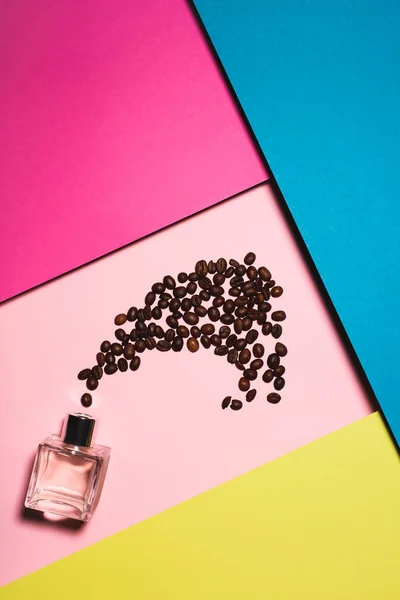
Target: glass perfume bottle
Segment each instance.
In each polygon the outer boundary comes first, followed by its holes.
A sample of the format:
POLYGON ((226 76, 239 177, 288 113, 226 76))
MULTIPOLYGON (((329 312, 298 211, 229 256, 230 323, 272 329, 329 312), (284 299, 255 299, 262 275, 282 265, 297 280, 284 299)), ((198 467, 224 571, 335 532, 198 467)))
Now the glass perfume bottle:
POLYGON ((108 465, 111 449, 105 446, 97 445, 91 445, 96 423, 95 419, 89 415, 81 413, 67 413, 61 436, 55 434, 51 435, 39 444, 30 480, 25 502, 27 508, 87 522, 91 517, 99 501, 108 465))

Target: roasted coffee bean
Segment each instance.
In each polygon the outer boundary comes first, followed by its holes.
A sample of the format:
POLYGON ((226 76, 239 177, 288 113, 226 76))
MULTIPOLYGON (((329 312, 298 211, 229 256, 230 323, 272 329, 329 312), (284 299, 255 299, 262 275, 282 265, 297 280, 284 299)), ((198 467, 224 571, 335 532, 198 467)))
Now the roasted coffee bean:
POLYGON ((269 281, 271 278, 271 274, 269 270, 264 266, 263 266, 258 269, 258 273, 260 277, 263 281, 269 281))
POLYGON ((158 320, 160 319, 162 315, 162 311, 160 307, 157 306, 152 309, 152 318, 156 320, 158 320))
POLYGON ((273 286, 271 290, 271 296, 275 298, 282 296, 283 292, 283 288, 280 286, 273 286))
POLYGON ((225 272, 227 268, 227 262, 225 258, 219 258, 216 264, 217 272, 220 273, 220 274, 225 272))
POLYGON ((174 352, 179 352, 182 350, 183 346, 183 338, 178 335, 173 339, 171 347, 174 352))
POLYGON ((147 331, 147 325, 142 321, 138 321, 136 325, 136 328, 139 333, 143 333, 143 332, 147 331))
POLYGON ((242 264, 235 268, 235 274, 240 277, 243 277, 246 273, 247 268, 246 267, 246 266, 242 264))
POLYGON ((91 369, 87 368, 82 370, 78 373, 78 379, 82 381, 86 380, 87 379, 91 376, 92 372, 91 369))
POLYGON ((141 339, 138 339, 135 343, 135 351, 141 353, 145 351, 146 347, 145 341, 141 339))
POLYGON ((176 284, 175 280, 172 276, 168 275, 163 278, 163 283, 165 287, 166 288, 171 290, 175 288, 176 284))
POLYGON ((235 365, 238 370, 243 371, 245 370, 245 366, 240 363, 240 361, 236 361, 235 365))
POLYGON ((192 306, 192 303, 190 298, 184 298, 181 303, 181 307, 182 311, 186 312, 191 310, 192 306))
POLYGON ((199 343, 198 340, 192 337, 189 337, 187 341, 187 347, 189 351, 193 353, 198 351, 199 347, 199 343))
POLYGON ((171 300, 169 307, 170 312, 173 313, 179 311, 179 310, 181 306, 181 300, 178 299, 180 298, 175 298, 171 300))
POLYGON ((249 390, 250 386, 250 382, 246 377, 242 376, 239 380, 238 386, 240 390, 244 392, 249 390))
POLYGON ((121 343, 122 343, 123 346, 127 346, 126 345, 130 340, 130 335, 128 334, 126 334, 124 338, 121 343))
POLYGON ((198 285, 197 287, 197 283, 193 282, 188 282, 190 283, 186 286, 187 292, 191 295, 192 295, 196 292, 198 285))
POLYGON ((258 317, 257 318, 257 322, 259 325, 263 325, 266 321, 267 317, 266 313, 259 313, 258 317))
MULTIPOLYGON (((150 320, 152 316, 152 311, 150 306, 148 305, 146 305, 143 310, 145 316, 145 320, 150 320)), ((160 301, 159 305, 161 302, 166 303, 163 307, 167 308, 169 304, 169 302, 164 300, 162 301, 160 301)))
POLYGON ((263 280, 259 277, 258 277, 255 282, 255 287, 258 292, 262 293, 262 289, 264 284, 263 280))
POLYGON ((127 316, 127 320, 131 322, 135 321, 137 317, 138 311, 139 310, 135 307, 131 307, 128 311, 127 316))
POLYGON ((166 319, 166 321, 167 325, 171 328, 176 328, 178 325, 179 324, 177 319, 172 315, 169 315, 166 319))
POLYGON ((274 369, 279 366, 280 362, 280 359, 278 355, 274 353, 273 353, 269 355, 267 360, 267 364, 269 368, 274 369))
POLYGON ((156 341, 154 337, 153 336, 149 336, 145 341, 146 347, 148 350, 153 350, 156 346, 156 341))
POLYGON ((105 353, 109 351, 111 347, 111 343, 108 341, 103 341, 100 347, 101 352, 105 353))
POLYGON ((270 308, 272 308, 270 303, 266 301, 264 301, 260 303, 258 308, 260 312, 267 313, 272 309, 270 308))
POLYGON ((248 309, 244 306, 239 306, 235 311, 235 316, 241 318, 245 317, 247 314, 248 309))
POLYGON ((114 361, 113 363, 107 364, 104 369, 105 374, 110 375, 111 375, 117 372, 118 368, 117 364, 114 361))
POLYGON ((243 277, 239 276, 235 276, 230 279, 230 283, 231 287, 241 287, 244 282, 244 281, 243 277))
POLYGON ((231 348, 228 353, 227 358, 227 359, 230 364, 234 364, 237 360, 238 356, 238 351, 233 348, 231 348))
POLYGON ((92 369, 92 373, 94 377, 98 380, 100 380, 101 379, 103 375, 103 371, 101 367, 99 365, 95 365, 92 369))
POLYGON ((210 298, 210 293, 206 290, 201 290, 199 294, 200 298, 204 301, 208 301, 210 298))
POLYGON ((272 328, 272 336, 276 339, 278 339, 282 334, 283 330, 281 325, 277 324, 275 324, 272 328))
POLYGON ((270 369, 269 369, 265 371, 262 377, 262 378, 265 383, 269 383, 273 380, 274 376, 274 372, 270 369))
POLYGON ((255 281, 257 279, 258 273, 257 269, 253 266, 249 266, 246 272, 247 276, 251 281, 255 281))
POLYGON ((208 290, 211 288, 212 284, 211 280, 207 277, 202 277, 204 278, 200 278, 198 283, 199 287, 203 290, 208 290))
POLYGON ((235 311, 235 304, 233 300, 229 299, 225 301, 223 307, 224 313, 231 314, 235 311))
POLYGON ((234 345, 237 340, 237 336, 235 334, 231 334, 227 339, 226 344, 229 347, 235 346, 234 345))
POLYGON ((183 338, 185 338, 189 337, 189 331, 187 327, 183 325, 179 325, 177 328, 177 335, 183 338))
POLYGON ((229 327, 227 326, 221 326, 219 330, 219 334, 222 339, 226 339, 230 335, 231 331, 229 327))
POLYGON ((215 326, 211 323, 206 323, 201 326, 201 330, 202 334, 207 335, 212 335, 215 331, 215 326))
POLYGON ((256 321, 258 317, 259 313, 256 309, 253 309, 251 308, 247 310, 247 314, 248 318, 252 321, 256 321))
POLYGON ((268 301, 270 298, 270 294, 269 290, 266 285, 262 290, 262 292, 266 301, 268 301))
POLYGON ((250 297, 254 296, 258 293, 257 292, 253 285, 252 287, 247 287, 243 292, 245 296, 250 297))
POLYGON ((92 374, 86 381, 86 386, 89 391, 94 391, 98 386, 98 381, 92 374))
POLYGON ((216 263, 214 261, 210 260, 208 264, 208 273, 211 274, 217 273, 216 272, 217 268, 216 267, 216 263))
POLYGON ((279 355, 277 356, 283 357, 287 355, 287 348, 284 344, 277 342, 275 346, 275 352, 279 355))
POLYGON ((236 318, 234 322, 234 329, 236 333, 237 334, 239 335, 243 330, 243 320, 240 318, 236 318))
POLYGON ((221 405, 222 407, 222 409, 226 409, 230 404, 232 397, 230 396, 228 396, 224 398, 221 405))
POLYGON ((220 312, 218 308, 214 307, 210 307, 208 310, 208 316, 211 321, 214 322, 218 321, 220 318, 220 312))
POLYGON ((199 277, 203 277, 207 275, 208 271, 208 266, 205 260, 201 260, 196 263, 195 270, 199 277))
POLYGON ((200 296, 198 295, 194 295, 191 300, 193 307, 196 307, 201 305, 202 304, 202 300, 200 296))
POLYGON ((278 391, 282 390, 285 385, 285 379, 282 377, 277 377, 274 382, 274 388, 278 391))
POLYGON ((263 335, 269 335, 271 332, 273 328, 272 323, 271 323, 267 321, 267 322, 264 323, 262 327, 262 331, 263 335))
POLYGON ((196 306, 195 308, 195 312, 199 317, 203 317, 207 314, 207 310, 206 307, 202 306, 196 306))
POLYGON ((119 326, 124 324, 127 320, 127 315, 123 313, 121 313, 116 316, 114 320, 115 325, 119 326))
POLYGON ((233 323, 235 319, 233 315, 231 314, 223 313, 220 318, 222 324, 223 323, 225 325, 229 325, 233 323))
POLYGON ((228 292, 229 295, 233 297, 237 297, 240 296, 240 289, 236 287, 231 287, 228 292))
POLYGON ((253 329, 251 329, 246 335, 246 341, 250 344, 254 343, 256 339, 257 339, 259 334, 257 330, 253 329))
POLYGON ((165 293, 160 294, 160 299, 164 300, 168 300, 168 301, 172 300, 172 295, 169 293, 163 292, 165 293))
POLYGON ((223 345, 216 347, 214 353, 215 354, 219 356, 223 356, 228 354, 229 350, 227 346, 226 345, 223 345))
POLYGON ((218 308, 222 307, 225 301, 225 298, 222 296, 218 296, 213 298, 213 302, 212 303, 214 307, 218 308))
POLYGON ((267 395, 267 400, 269 403, 276 404, 281 400, 281 396, 277 393, 271 393, 267 395))
POLYGON ((187 281, 188 277, 187 273, 183 272, 180 272, 177 277, 179 283, 185 283, 187 281))
POLYGON ((226 270, 225 272, 225 276, 228 280, 234 273, 234 268, 233 266, 229 266, 226 270))
POLYGON ((236 298, 235 297, 234 303, 236 307, 240 307, 244 306, 248 307, 248 303, 251 301, 249 299, 243 296, 241 296, 236 298))
POLYGON ((92 398, 91 394, 87 393, 84 393, 81 397, 81 403, 83 407, 87 408, 91 406, 92 404, 92 398))
POLYGON ((111 350, 114 355, 118 356, 122 355, 123 351, 123 348, 121 344, 117 343, 113 343, 111 346, 111 350))
POLYGON ((195 325, 199 322, 199 318, 197 314, 193 312, 185 312, 183 316, 184 321, 189 325, 195 325))
POLYGON ((157 294, 161 294, 166 291, 165 290, 166 287, 164 283, 158 282, 157 282, 153 284, 151 289, 153 293, 157 294))
POLYGON ((253 369, 258 370, 262 368, 264 364, 264 361, 261 359, 254 359, 250 364, 250 368, 253 369))
POLYGON ((201 331, 199 327, 195 326, 192 326, 190 332, 192 337, 197 338, 199 338, 201 335, 201 331))
POLYGON ((130 360, 134 357, 135 353, 135 348, 133 344, 132 343, 128 343, 125 347, 123 353, 125 358, 129 360, 130 360))
POLYGON ((98 365, 102 367, 105 363, 105 357, 104 353, 100 352, 96 354, 96 360, 98 365))
POLYGON ((249 252, 244 258, 244 263, 247 265, 251 265, 255 262, 256 256, 253 252, 249 252))
POLYGON ((252 320, 247 317, 245 317, 242 322, 243 330, 243 331, 247 331, 251 329, 252 325, 252 320))
POLYGON ((218 285, 211 285, 211 286, 209 289, 211 295, 214 296, 221 296, 224 294, 224 290, 222 286, 218 285))
POLYGON ((131 360, 130 365, 130 370, 135 371, 136 371, 139 369, 141 361, 141 358, 138 356, 136 356, 131 360))
POLYGON ((156 337, 160 339, 164 337, 164 330, 161 326, 157 325, 154 333, 156 337))
POLYGON ((186 287, 182 286, 179 286, 175 288, 173 292, 174 297, 179 299, 184 298, 187 294, 187 292, 186 287))
POLYGON ((249 381, 252 381, 256 379, 258 375, 257 371, 255 369, 249 368, 247 370, 246 368, 243 374, 249 381))
POLYGON ((169 341, 165 340, 160 340, 159 342, 158 340, 156 347, 158 351, 164 352, 169 351, 171 348, 171 344, 169 341))
POLYGON ((275 370, 274 368, 274 376, 276 377, 280 377, 284 374, 286 370, 284 366, 283 365, 279 365, 275 370))
POLYGON ((115 362, 115 357, 111 352, 107 352, 105 355, 105 360, 107 364, 111 364, 115 362))
POLYGON ((212 345, 216 346, 220 346, 222 342, 220 335, 214 334, 210 337, 210 341, 212 345))
POLYGON ((246 364, 250 361, 251 357, 251 352, 246 348, 242 350, 241 349, 239 356, 239 360, 242 364, 246 364))
POLYGON ((235 342, 234 347, 235 349, 239 351, 243 350, 247 345, 247 340, 246 342, 245 338, 240 338, 235 342))
POLYGON ((254 344, 252 351, 255 358, 261 358, 264 354, 265 350, 263 345, 259 343, 254 344))
POLYGON ((120 341, 122 341, 124 338, 126 334, 125 330, 118 328, 119 329, 115 330, 115 337, 120 341))
MULTIPOLYGON (((263 293, 260 291, 258 291, 256 297, 255 296, 255 300, 259 306, 261 304, 265 301, 263 293)), ((256 288, 257 290, 257 287, 256 288)), ((260 308, 259 309, 260 311, 260 308)))
POLYGON ((167 329, 167 330, 165 333, 164 337, 167 342, 172 342, 175 336, 175 332, 174 329, 170 328, 171 329, 167 329))
POLYGON ((220 286, 224 284, 225 282, 225 275, 222 273, 216 273, 213 278, 213 283, 216 285, 220 286))
POLYGON ((145 319, 145 314, 143 309, 139 309, 138 312, 138 321, 140 321, 144 322, 146 318, 145 319))
MULTIPOLYGON (((164 300, 160 299, 158 302, 158 307, 163 310, 169 307, 170 302, 168 300, 164 300)), ((145 310, 145 315, 146 313, 146 308, 145 310)), ((147 317, 150 318, 150 317, 151 316, 147 317)))
POLYGON ((200 339, 201 343, 202 343, 203 347, 207 349, 210 348, 211 344, 210 339, 207 335, 202 335, 200 339))
POLYGON ((274 287, 275 285, 275 280, 272 279, 268 282, 267 282, 266 286, 270 289, 274 287))
POLYGON ((246 401, 248 402, 252 402, 254 399, 257 393, 258 392, 254 389, 250 390, 246 393, 246 401))
POLYGON ((230 405, 230 408, 235 411, 237 411, 241 409, 243 405, 242 401, 241 401, 237 399, 233 399, 230 405))
POLYGON ((198 281, 199 277, 196 272, 191 272, 190 274, 189 272, 188 278, 190 282, 194 282, 198 281))
POLYGON ((124 372, 128 370, 128 363, 126 359, 124 358, 120 358, 118 361, 118 369, 122 372, 124 372))
POLYGON ((271 319, 274 321, 284 321, 286 318, 286 314, 284 311, 280 310, 279 310, 271 313, 271 319))
POLYGON ((156 297, 155 293, 151 291, 152 292, 148 292, 145 297, 145 304, 149 306, 150 306, 155 303, 156 297))
POLYGON ((235 268, 239 266, 239 265, 238 261, 234 260, 235 259, 230 259, 229 261, 229 265, 230 265, 235 268))

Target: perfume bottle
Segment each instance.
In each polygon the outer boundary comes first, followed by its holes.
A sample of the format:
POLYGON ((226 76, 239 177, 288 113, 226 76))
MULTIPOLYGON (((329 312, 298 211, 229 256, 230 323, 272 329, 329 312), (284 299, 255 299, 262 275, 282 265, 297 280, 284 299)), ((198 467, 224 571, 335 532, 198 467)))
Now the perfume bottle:
POLYGON ((27 508, 87 522, 91 517, 99 501, 108 465, 111 449, 105 446, 91 445, 96 422, 94 418, 89 415, 81 413, 67 413, 61 435, 51 435, 39 444, 30 480, 25 502, 27 508))

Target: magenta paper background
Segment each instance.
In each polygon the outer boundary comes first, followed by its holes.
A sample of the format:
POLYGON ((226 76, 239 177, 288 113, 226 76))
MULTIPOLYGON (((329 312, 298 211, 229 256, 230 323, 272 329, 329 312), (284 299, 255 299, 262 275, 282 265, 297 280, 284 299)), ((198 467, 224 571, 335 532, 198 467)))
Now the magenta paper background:
POLYGON ((0 301, 10 297, 100 256, 262 181, 267 177, 185 0, 99 0, 59 2, 21 0, 0 4, 1 75, 0 112, 0 177, 1 199, 0 236, 0 301))
MULTIPOLYGON (((0 531, 7 544, 0 545, 1 584, 24 575, 309 442, 372 412, 336 333, 267 184, 254 189, 5 304, 0 311, 0 362, 2 372, 0 414, 0 531), (238 370, 223 358, 201 348, 198 353, 144 353, 140 370, 103 377, 92 409, 101 418, 97 441, 111 446, 113 452, 102 501, 91 523, 76 532, 49 524, 21 519, 21 507, 26 488, 26 481, 37 442, 58 429, 66 410, 79 410, 79 398, 85 388, 75 377, 81 368, 92 365, 101 340, 114 336, 113 316, 135 304, 140 304, 151 285, 166 273, 192 269, 198 258, 215 259, 222 255, 241 259, 250 250, 257 252, 257 265, 266 264, 286 291, 278 305, 287 311, 283 340, 288 344, 289 354, 283 361, 287 368, 287 382, 280 405, 272 406, 265 401, 265 394, 272 389, 261 382, 256 399, 237 413, 219 408, 223 396, 237 393, 238 370)), ((273 338, 264 338, 267 351, 273 348, 273 338)))

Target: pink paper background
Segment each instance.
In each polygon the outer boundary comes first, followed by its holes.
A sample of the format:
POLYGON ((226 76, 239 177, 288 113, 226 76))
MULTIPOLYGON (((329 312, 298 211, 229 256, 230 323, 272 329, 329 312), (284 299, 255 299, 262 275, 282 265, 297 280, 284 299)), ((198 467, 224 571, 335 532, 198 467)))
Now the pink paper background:
MULTIPOLYGON (((372 412, 311 279, 267 183, 66 276, 7 303, 0 308, 1 364, 0 442, 1 538, 8 542, 0 544, 1 585, 26 574, 311 441, 372 412), (141 370, 102 377, 93 408, 100 420, 97 442, 112 446, 113 453, 102 500, 93 521, 78 531, 20 517, 30 463, 38 441, 57 430, 65 411, 79 408, 79 398, 85 388, 75 377, 80 368, 92 365, 101 340, 114 337, 113 316, 140 302, 152 284, 170 271, 174 276, 181 270, 191 270, 198 258, 215 259, 222 255, 241 259, 250 249, 257 253, 257 265, 266 264, 286 292, 276 304, 287 311, 283 340, 288 344, 289 354, 283 361, 287 368, 287 383, 280 405, 273 406, 264 401, 269 385, 259 384, 257 398, 238 412, 220 410, 222 397, 237 393, 238 370, 210 351, 143 354, 141 370)), ((273 338, 265 338, 267 349, 273 349, 273 338)))
POLYGON ((0 177, 1 199, 0 237, 0 301, 48 280, 267 179, 265 172, 185 0, 99 0, 59 2, 21 0, 0 3, 0 64, 1 78, 0 177))

